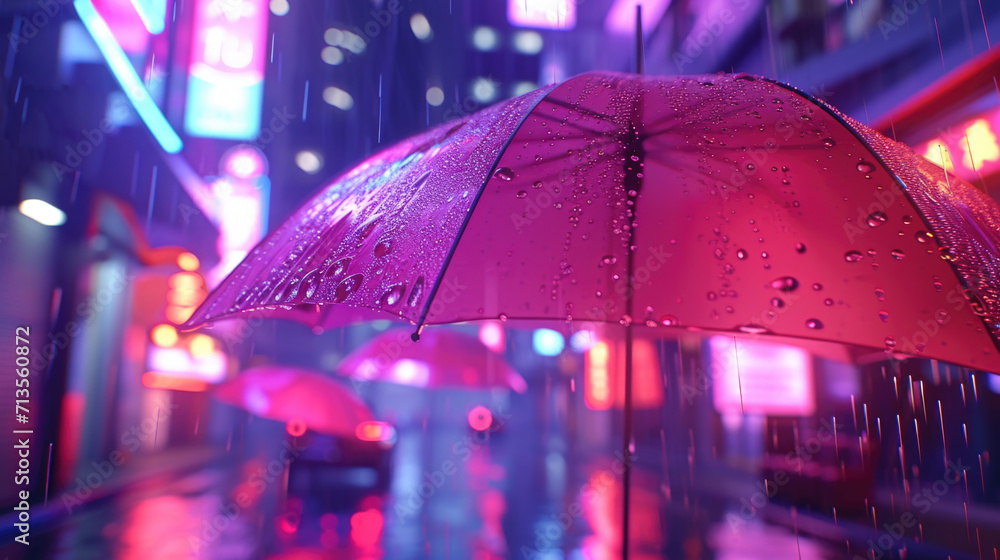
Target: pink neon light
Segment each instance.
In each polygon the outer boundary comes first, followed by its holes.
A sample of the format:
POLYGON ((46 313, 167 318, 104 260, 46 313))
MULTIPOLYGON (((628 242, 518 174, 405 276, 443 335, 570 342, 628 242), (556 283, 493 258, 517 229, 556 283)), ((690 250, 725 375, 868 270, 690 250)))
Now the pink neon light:
POLYGON ((150 36, 143 23, 131 0, 93 0, 94 7, 111 31, 116 41, 125 52, 131 54, 145 53, 150 36))
POLYGON ((505 336, 503 328, 497 322, 488 322, 480 325, 478 336, 480 341, 486 346, 495 352, 503 352, 505 348, 505 336))
POLYGON ((574 28, 576 23, 576 0, 508 0, 507 8, 508 20, 514 26, 526 27, 569 30, 574 28))
POLYGON ((644 33, 650 32, 661 19, 670 4, 670 0, 616 0, 608 12, 605 21, 605 28, 610 33, 631 35, 635 33, 636 5, 642 5, 642 24, 644 33))
POLYGON ((262 81, 265 62, 266 30, 268 9, 266 0, 196 0, 192 35, 193 37, 191 58, 189 70, 191 75, 216 84, 248 86, 262 81))
POLYGON ((811 358, 807 352, 795 347, 723 336, 710 338, 711 364, 715 408, 721 413, 738 415, 744 413, 789 416, 810 416, 816 411, 811 358))

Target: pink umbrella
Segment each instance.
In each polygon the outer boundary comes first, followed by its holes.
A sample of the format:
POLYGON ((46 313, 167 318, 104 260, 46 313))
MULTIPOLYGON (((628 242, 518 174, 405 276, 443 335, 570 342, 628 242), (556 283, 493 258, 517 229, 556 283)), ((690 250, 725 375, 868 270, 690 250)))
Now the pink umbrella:
POLYGON ((1000 269, 1000 213, 991 199, 896 143, 785 86, 746 75, 666 78, 592 72, 530 93, 428 131, 383 151, 332 183, 271 234, 208 298, 189 323, 190 327, 231 314, 280 305, 343 303, 387 312, 421 325, 496 317, 620 322, 750 332, 829 340, 931 357, 982 369, 1000 370, 994 339, 1000 300, 995 280, 1000 269))
POLYGON ((320 433, 341 437, 354 437, 359 424, 372 421, 373 416, 368 406, 348 388, 328 377, 305 369, 286 366, 269 365, 252 368, 244 371, 237 377, 217 387, 214 394, 217 399, 262 417, 283 422, 320 433))
MULTIPOLYGON (((266 238, 209 297, 189 322, 190 327, 230 315, 277 306, 342 303, 387 312, 422 326, 488 318, 610 322, 638 328, 665 326, 826 340, 939 359, 980 369, 1000 371, 997 334, 1000 329, 1000 210, 990 198, 911 151, 791 87, 744 74, 682 77, 587 73, 431 129, 383 151, 331 183, 266 238)), ((631 344, 625 343, 625 458, 630 455, 631 344)))
POLYGON ((491 350, 476 338, 448 329, 437 328, 426 331, 418 344, 412 341, 407 330, 397 329, 386 331, 346 357, 337 368, 340 373, 364 380, 388 382, 425 388, 512 389, 522 394, 527 388, 525 381, 501 356, 491 350))

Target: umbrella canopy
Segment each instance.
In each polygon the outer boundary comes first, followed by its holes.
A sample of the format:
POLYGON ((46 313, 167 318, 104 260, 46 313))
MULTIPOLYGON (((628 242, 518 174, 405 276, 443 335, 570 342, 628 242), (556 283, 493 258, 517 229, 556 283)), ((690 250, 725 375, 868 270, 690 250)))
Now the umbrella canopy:
POLYGON ((421 325, 487 318, 549 319, 695 328, 829 340, 936 358, 981 369, 1000 371, 996 340, 1000 303, 996 282, 1000 268, 1000 209, 986 196, 902 146, 789 87, 747 75, 660 77, 591 72, 502 103, 456 122, 447 123, 391 147, 334 181, 267 237, 203 304, 187 326, 246 311, 282 305, 343 303, 387 312, 421 325))
POLYGON ((358 424, 373 420, 373 415, 367 405, 349 389, 324 375, 304 369, 286 366, 271 365, 252 368, 244 371, 236 378, 218 386, 213 394, 219 400, 265 418, 282 422, 297 423, 312 431, 340 437, 354 437, 358 424))
POLYGON ((339 372, 357 379, 388 382, 425 388, 490 389, 494 388, 509 389, 522 393, 528 389, 524 379, 498 354, 491 350, 476 338, 453 330, 438 328, 426 331, 418 344, 411 340, 409 331, 398 329, 386 331, 346 357, 337 368, 339 372))

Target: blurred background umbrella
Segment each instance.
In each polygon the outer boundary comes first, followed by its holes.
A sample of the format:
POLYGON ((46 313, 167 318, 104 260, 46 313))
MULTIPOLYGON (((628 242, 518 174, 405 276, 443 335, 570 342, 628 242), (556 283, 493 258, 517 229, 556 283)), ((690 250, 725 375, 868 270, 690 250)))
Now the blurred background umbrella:
POLYGON ((483 344, 478 338, 448 329, 440 328, 428 330, 418 343, 414 343, 405 329, 395 329, 384 332, 347 356, 337 368, 339 372, 359 380, 397 383, 421 388, 492 389, 512 389, 519 393, 526 392, 526 381, 498 354, 483 344))
POLYGON ((263 418, 288 423, 290 430, 301 434, 306 430, 341 437, 355 437, 358 425, 373 420, 373 416, 367 405, 348 388, 324 375, 301 368, 273 365, 250 368, 235 378, 217 387, 214 393, 215 398, 263 418))

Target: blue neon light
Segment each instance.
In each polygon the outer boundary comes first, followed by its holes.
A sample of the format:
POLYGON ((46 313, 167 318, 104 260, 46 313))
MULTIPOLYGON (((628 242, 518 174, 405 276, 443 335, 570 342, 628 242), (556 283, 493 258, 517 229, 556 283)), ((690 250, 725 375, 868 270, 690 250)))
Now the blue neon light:
POLYGON ((145 27, 151 34, 156 35, 163 32, 165 28, 166 0, 131 0, 132 3, 145 27))
POLYGON ((74 6, 82 22, 92 37, 107 62, 112 73, 140 117, 163 149, 168 153, 177 153, 183 148, 183 142, 171 126, 159 108, 153 101, 127 56, 115 39, 110 29, 89 0, 74 0, 74 6))

